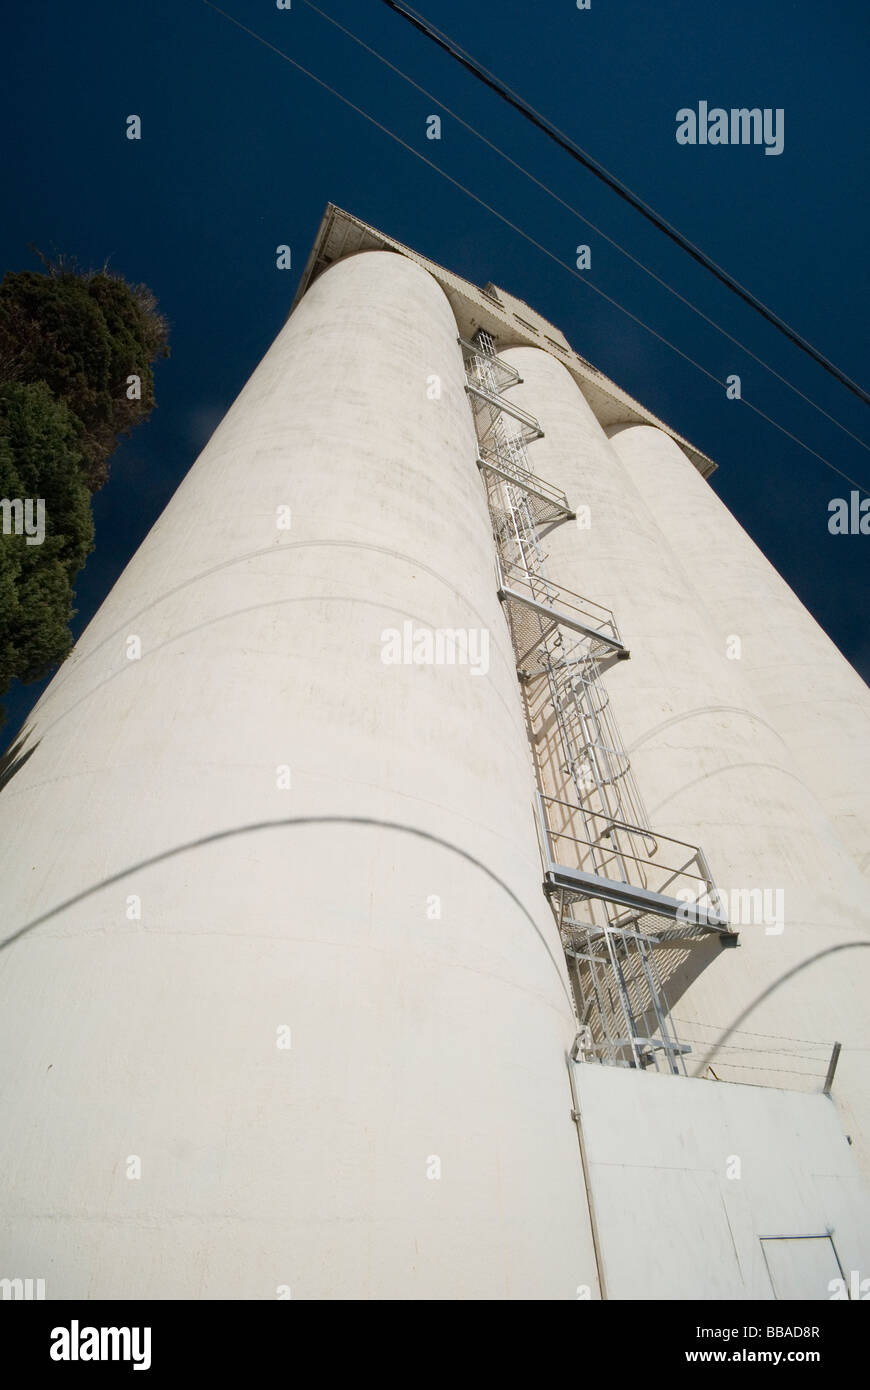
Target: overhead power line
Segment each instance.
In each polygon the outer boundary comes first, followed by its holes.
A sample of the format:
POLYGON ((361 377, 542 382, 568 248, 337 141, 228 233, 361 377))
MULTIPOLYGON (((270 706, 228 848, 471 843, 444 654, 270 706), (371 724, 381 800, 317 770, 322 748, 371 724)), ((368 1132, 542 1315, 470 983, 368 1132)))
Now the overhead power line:
POLYGON ((310 0, 301 0, 304 5, 349 38, 429 100, 435 103, 459 125, 473 135, 584 224, 725 338, 757 363, 865 450, 870 452, 870 446, 740 340, 730 333, 623 246, 584 215, 451 108, 439 97, 428 90, 352 31, 310 0))
MULTIPOLYGON (((607 294, 567 263, 425 155, 340 92, 295 59, 210 0, 203 0, 203 3, 302 73, 416 157, 534 247, 565 270, 581 283, 615 307, 689 363, 720 387, 722 383, 714 374, 620 303, 607 294)), ((864 485, 855 480, 743 396, 742 403, 857 489, 864 490, 864 485)))
POLYGON ((396 0, 382 0, 387 6, 440 48, 526 118, 571 157, 604 183, 755 311, 849 390, 866 404, 870 406, 870 396, 781 318, 689 240, 615 176, 479 63, 417 13, 396 0))

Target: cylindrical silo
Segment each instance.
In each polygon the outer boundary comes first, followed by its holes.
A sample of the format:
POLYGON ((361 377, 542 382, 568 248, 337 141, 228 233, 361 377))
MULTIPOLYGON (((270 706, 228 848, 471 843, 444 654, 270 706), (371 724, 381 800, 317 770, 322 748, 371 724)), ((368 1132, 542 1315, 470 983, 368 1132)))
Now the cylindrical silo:
MULTIPOLYGON (((772 723, 789 744, 795 763, 863 872, 870 877, 870 690, 672 439, 660 430, 629 431, 621 445, 619 427, 613 438, 647 507, 679 554, 699 600, 717 633, 720 649, 727 644, 761 700, 772 723)), ((828 541, 826 512, 819 517, 820 541, 828 541)), ((814 558, 809 550, 805 561, 810 569, 814 558)))
POLYGON ((2 1274, 45 1278, 48 1298, 576 1298, 578 1286, 597 1287, 593 1248, 565 1061, 575 1030, 562 952, 543 894, 532 808, 533 777, 509 637, 495 591, 491 539, 453 314, 436 280, 409 259, 379 250, 341 260, 314 282, 35 709, 18 766, 0 794, 4 924, 0 968, 2 1274))
POLYGON ((651 427, 628 428, 609 441, 565 366, 537 348, 514 348, 503 353, 524 379, 510 396, 539 420, 545 436, 528 447, 531 465, 540 476, 564 490, 572 506, 590 508, 581 526, 562 526, 547 539, 551 578, 612 609, 632 658, 612 666, 603 677, 654 830, 702 846, 740 934, 737 948, 722 947, 717 937, 669 956, 667 995, 682 1039, 693 1044, 688 1070, 733 1081, 820 1088, 832 1043, 844 1043, 835 1091, 847 1132, 861 1143, 866 1164, 870 1137, 870 1089, 866 1066, 866 1001, 870 989, 870 920, 865 883, 740 661, 729 660, 723 636, 698 597, 704 574, 668 539, 670 520, 682 505, 679 489, 662 481, 662 504, 654 509, 648 498, 659 485, 654 454, 648 464, 644 496, 635 484, 636 452, 666 437, 651 427))

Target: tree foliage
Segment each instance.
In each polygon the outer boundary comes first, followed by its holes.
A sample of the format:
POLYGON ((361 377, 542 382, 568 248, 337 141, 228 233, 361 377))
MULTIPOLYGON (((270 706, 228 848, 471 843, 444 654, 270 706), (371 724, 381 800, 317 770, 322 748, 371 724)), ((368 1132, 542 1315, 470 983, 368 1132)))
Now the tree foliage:
POLYGON ((168 355, 166 325, 149 290, 103 270, 81 274, 62 261, 52 263, 42 258, 48 273, 27 271, 7 274, 0 284, 0 499, 44 499, 46 535, 39 545, 5 525, 0 533, 0 696, 15 677, 25 683, 43 678, 70 651, 75 579, 94 543, 90 495, 107 481, 109 457, 119 439, 150 413, 154 405, 152 364, 158 355, 168 355), (129 377, 139 378, 139 394, 128 389, 129 377))
POLYGON ((45 261, 49 273, 26 271, 7 274, 0 284, 0 380, 24 383, 45 382, 57 399, 65 401, 78 427, 86 481, 92 493, 104 484, 108 475, 108 458, 120 437, 149 415, 154 406, 152 364, 158 355, 168 355, 166 322, 157 310, 153 294, 143 285, 131 285, 106 270, 81 274, 62 261, 45 261), (128 378, 139 377, 141 398, 128 395, 128 378))

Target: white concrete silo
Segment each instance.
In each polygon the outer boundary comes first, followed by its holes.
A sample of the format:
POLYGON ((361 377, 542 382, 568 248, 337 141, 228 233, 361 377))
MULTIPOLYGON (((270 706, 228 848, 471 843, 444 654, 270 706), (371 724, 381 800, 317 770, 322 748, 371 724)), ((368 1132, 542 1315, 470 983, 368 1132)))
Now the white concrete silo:
POLYGON ((596 1289, 596 1270, 565 1060, 575 1029, 559 940, 542 894, 531 803, 533 781, 510 644, 493 583, 491 542, 452 311, 436 281, 408 258, 377 250, 340 261, 312 285, 44 695, 28 723, 22 758, 0 796, 4 937, 0 958, 0 1060, 3 1271, 46 1278, 48 1297, 177 1298, 575 1298, 578 1285, 596 1289), (462 665, 384 664, 382 634, 418 628, 488 631, 491 642, 486 673, 462 665))
MULTIPOLYGON (((722 641, 732 635, 740 638, 739 663, 779 734, 787 741, 797 767, 865 875, 870 876, 870 690, 733 516, 700 477, 677 444, 661 431, 621 437, 621 430, 612 438, 647 508, 677 554, 703 608, 722 641)), ((819 545, 834 543, 827 532, 827 512, 818 516, 819 545)), ((806 550, 806 570, 813 569, 814 551, 806 550)))
MULTIPOLYGON (((704 602, 704 523, 724 507, 667 434, 646 424, 626 427, 608 438, 569 372, 553 355, 534 347, 516 347, 500 353, 523 377, 511 397, 539 420, 545 436, 528 447, 534 471, 564 490, 572 506, 591 508, 589 529, 563 526, 547 538, 550 576, 612 609, 632 658, 606 672, 606 685, 654 830, 703 846, 728 905, 741 907, 749 890, 783 891, 784 929, 768 933, 764 922, 736 922, 740 933, 737 949, 726 949, 713 937, 670 959, 667 994, 681 1037, 693 1043, 687 1070, 755 1084, 819 1087, 833 1042, 845 1044, 834 1094, 844 1122, 870 1173, 870 1079, 865 1065, 870 968, 870 908, 865 881, 809 781, 745 665, 727 657, 726 632, 704 602), (705 495, 702 522, 685 510, 683 487, 690 496, 705 495), (681 468, 665 467, 663 457, 680 454, 681 468), (684 539, 695 524, 693 547, 684 539)), ((801 660, 798 633, 791 661, 801 660)))
MULTIPOLYGON (((829 758, 825 777, 810 777, 796 735, 821 696, 818 683, 781 711, 777 672, 799 668, 803 620, 701 477, 715 466, 574 353, 557 328, 495 285, 480 289, 330 204, 315 240, 292 316, 35 710, 0 797, 5 943, 0 943, 0 1159, 4 1166, 0 1276, 46 1277, 48 1296, 337 1298, 826 1297, 830 1269, 865 1269, 870 1248, 870 1198, 854 1157, 867 1155, 868 895, 855 861, 861 791, 835 738, 838 702, 854 738, 865 706, 845 671, 831 671, 810 758, 829 758), (545 792, 584 799, 569 763, 543 669, 561 679, 590 635, 570 622, 563 586, 612 609, 632 659, 607 663, 594 699, 611 702, 654 833, 702 845, 723 891, 784 890, 784 931, 742 921, 736 949, 676 926, 660 953, 690 1072, 719 1081, 649 1074, 657 1048, 596 1050, 572 1004, 562 942, 541 887, 557 900, 535 839, 533 756, 545 792), (780 616, 775 661, 760 660, 752 586, 780 616), (507 595, 503 559, 527 546, 535 604, 507 595), (831 1103, 819 1076, 835 1037, 845 1043, 831 1103), (729 660, 726 637, 744 631, 743 660, 729 660), (807 1074, 784 1077, 812 1038, 807 1074), (486 431, 528 429, 528 447, 486 431), (572 525, 559 487, 590 526, 572 525), (746 1163, 741 1183, 724 1167, 736 1154, 746 1163)), ((611 935, 660 929, 662 915, 625 916, 617 891, 611 935)))

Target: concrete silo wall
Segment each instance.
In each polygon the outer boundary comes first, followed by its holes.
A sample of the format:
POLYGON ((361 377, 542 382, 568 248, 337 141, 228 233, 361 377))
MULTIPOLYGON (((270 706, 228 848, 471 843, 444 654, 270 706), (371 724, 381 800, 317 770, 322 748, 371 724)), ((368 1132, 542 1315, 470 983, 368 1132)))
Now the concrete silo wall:
POLYGON ((531 807, 532 771, 507 629, 494 590, 492 544, 452 311, 436 281, 406 258, 376 251, 335 264, 309 290, 39 703, 28 725, 23 760, 0 794, 5 947, 0 951, 0 1092, 2 1096, 2 1276, 45 1277, 48 1297, 340 1297, 575 1298, 578 1284, 595 1288, 595 1266, 565 1059, 575 1031, 562 954, 544 897, 531 807), (446 629, 489 634, 488 659, 477 664, 384 663, 384 631, 446 629), (292 510, 291 529, 278 529, 279 507, 292 510))
MULTIPOLYGON (((725 510, 684 458, 681 472, 658 467, 661 457, 677 448, 661 431, 647 426, 625 429, 609 441, 570 375, 552 356, 534 348, 514 348, 503 353, 524 378, 510 396, 538 419, 546 436, 529 447, 530 462, 537 473, 566 492, 570 504, 590 507, 589 529, 566 525, 547 538, 550 576, 613 610, 632 658, 606 672, 604 679, 654 830, 703 847, 729 906, 752 917, 757 889, 772 907, 783 904, 782 921, 736 920, 741 934, 736 948, 723 948, 715 938, 667 957, 667 994, 682 1038, 692 1043, 689 1071, 760 1084, 820 1088, 833 1041, 845 1044, 834 1093, 846 1128, 870 1166, 870 1085, 866 1065, 866 1003, 870 990, 870 908, 865 881, 796 759, 786 734, 742 661, 729 660, 719 618, 704 603, 703 536, 696 536, 697 554, 672 541, 672 522, 683 516, 684 491, 705 489, 713 509, 725 510)), ((742 555, 735 547, 732 566, 739 570, 742 555)))
MULTIPOLYGON (((870 690, 672 439, 659 430, 636 437, 629 429, 621 446, 622 426, 612 437, 651 516, 658 521, 684 565, 721 645, 731 636, 740 637, 739 662, 780 735, 787 741, 796 765, 862 871, 870 878, 870 690)), ((829 542, 825 514, 819 518, 820 543, 829 542)), ((806 569, 812 570, 814 554, 806 552, 806 569)))

